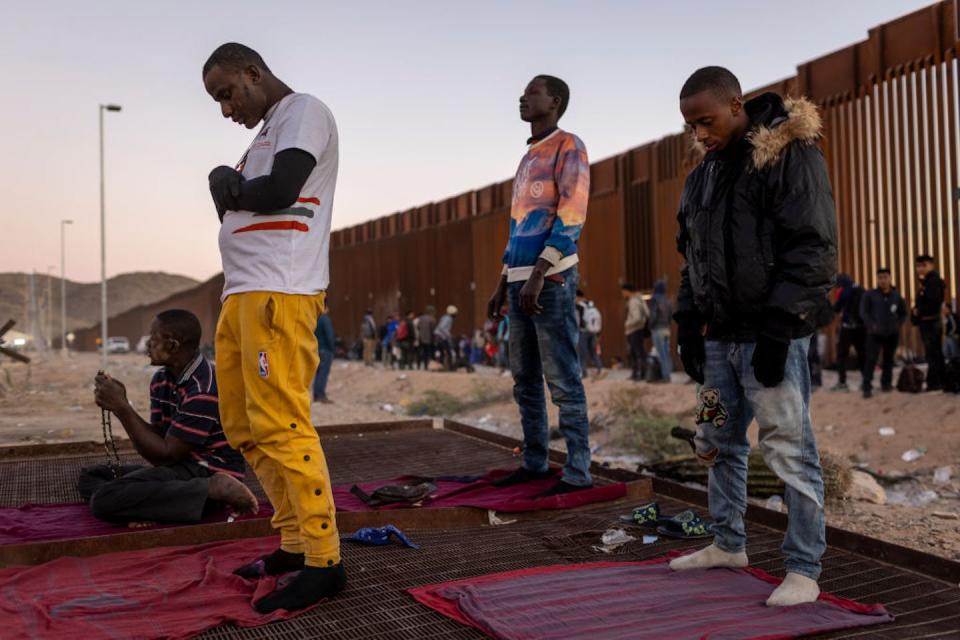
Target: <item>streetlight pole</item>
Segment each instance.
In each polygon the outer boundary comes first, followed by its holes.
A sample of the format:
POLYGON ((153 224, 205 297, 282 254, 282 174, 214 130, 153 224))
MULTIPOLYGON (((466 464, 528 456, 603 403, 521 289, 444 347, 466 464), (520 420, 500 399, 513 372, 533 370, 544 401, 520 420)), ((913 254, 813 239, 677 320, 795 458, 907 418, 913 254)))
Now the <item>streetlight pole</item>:
POLYGON ((61 306, 61 355, 65 358, 67 354, 66 335, 67 331, 66 326, 66 296, 65 273, 65 226, 74 222, 71 220, 61 220, 61 306))
POLYGON ((101 257, 101 338, 102 370, 107 370, 107 341, 108 337, 107 316, 107 290, 106 267, 105 224, 105 198, 104 175, 104 151, 103 118, 104 111, 120 112, 122 108, 118 105, 112 104, 105 105, 101 104, 99 108, 100 194, 101 257))
POLYGON ((55 266, 48 266, 47 273, 46 301, 45 306, 46 310, 45 315, 45 340, 46 342, 45 351, 52 351, 52 327, 53 323, 52 318, 52 274, 55 270, 55 266))

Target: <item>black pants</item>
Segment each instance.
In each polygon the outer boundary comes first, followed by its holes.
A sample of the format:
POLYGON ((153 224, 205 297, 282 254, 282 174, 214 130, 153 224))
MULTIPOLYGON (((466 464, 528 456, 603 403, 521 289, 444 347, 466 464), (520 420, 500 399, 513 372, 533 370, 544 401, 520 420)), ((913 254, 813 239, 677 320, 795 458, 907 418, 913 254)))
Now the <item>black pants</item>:
POLYGON ((400 369, 414 369, 416 357, 416 347, 409 343, 403 343, 400 347, 401 350, 400 369))
POLYGON ((452 345, 451 340, 442 339, 436 343, 436 348, 440 355, 440 361, 445 371, 450 371, 455 370, 455 365, 457 358, 452 345))
POLYGON ((208 502, 208 480, 211 473, 208 469, 191 461, 184 461, 174 465, 154 467, 134 465, 124 465, 121 470, 121 478, 114 479, 107 465, 98 465, 82 469, 78 482, 78 489, 83 499, 89 501, 92 513, 99 519, 115 523, 146 522, 170 523, 174 522, 195 523, 201 520, 208 502))
POLYGON ((644 341, 644 333, 641 329, 627 335, 627 339, 630 351, 630 355, 632 364, 631 380, 643 381, 646 376, 647 359, 644 341))
POLYGON ((857 368, 862 371, 864 364, 866 334, 863 328, 842 327, 839 332, 837 352, 837 371, 840 384, 846 384, 846 363, 849 357, 851 347, 855 350, 856 356, 857 368))
POLYGON ((431 342, 430 344, 420 344, 418 351, 418 359, 417 366, 418 370, 421 366, 424 370, 428 370, 434 354, 434 346, 431 342))
POLYGON ((942 347, 942 330, 941 321, 938 319, 929 321, 925 320, 919 323, 919 328, 924 348, 924 356, 928 366, 927 376, 926 377, 928 390, 942 389, 945 365, 942 347))
POLYGON ((889 336, 868 335, 866 342, 866 352, 862 388, 869 391, 872 387, 872 380, 878 360, 882 350, 882 364, 881 385, 882 389, 892 389, 894 359, 899 340, 899 334, 887 335, 889 336))

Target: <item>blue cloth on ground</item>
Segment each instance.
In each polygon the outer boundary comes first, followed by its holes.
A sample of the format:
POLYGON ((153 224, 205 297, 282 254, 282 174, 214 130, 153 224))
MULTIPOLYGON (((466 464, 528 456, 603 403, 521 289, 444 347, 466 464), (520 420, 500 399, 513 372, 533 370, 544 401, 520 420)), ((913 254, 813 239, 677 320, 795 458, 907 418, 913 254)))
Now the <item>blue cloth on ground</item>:
POLYGON ((362 528, 356 531, 349 539, 360 543, 372 545, 385 545, 389 543, 391 535, 395 535, 401 543, 410 548, 419 549, 419 545, 414 543, 399 529, 393 525, 388 525, 378 528, 362 528))

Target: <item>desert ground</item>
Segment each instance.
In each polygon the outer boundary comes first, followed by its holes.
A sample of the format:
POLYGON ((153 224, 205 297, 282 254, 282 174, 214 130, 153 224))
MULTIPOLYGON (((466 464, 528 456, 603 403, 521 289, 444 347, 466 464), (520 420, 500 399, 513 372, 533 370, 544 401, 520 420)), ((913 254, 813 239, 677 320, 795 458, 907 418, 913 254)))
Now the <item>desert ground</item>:
MULTIPOLYGON (((879 480, 879 485, 854 483, 854 487, 827 499, 828 523, 960 561, 960 395, 879 393, 867 401, 857 393, 830 392, 836 374, 826 371, 823 388, 813 394, 812 415, 819 449, 851 469, 868 473, 879 480), (906 462, 902 456, 913 449, 920 457, 906 462)), ((403 371, 338 360, 333 365, 327 392, 332 404, 314 403, 312 413, 317 426, 398 420, 418 415, 440 415, 513 437, 521 437, 518 412, 511 397, 511 378, 492 368, 479 367, 477 372, 403 371)), ((0 362, 0 444, 7 445, 101 440, 100 412, 92 400, 92 380, 101 363, 98 354, 73 352, 69 357, 39 353, 30 365, 0 362)), ((632 383, 623 371, 612 370, 601 379, 589 378, 585 383, 591 421, 591 442, 596 460, 615 466, 643 469, 660 460, 690 453, 687 445, 666 435, 673 424, 692 427, 696 388, 676 372, 671 384, 632 383)), ((107 371, 126 384, 131 402, 144 416, 149 413, 148 384, 154 370, 140 354, 111 355, 107 371)), ((856 390, 859 376, 850 374, 850 387, 856 390)), ((556 410, 550 405, 551 424, 556 426, 556 410)), ((552 445, 562 450, 564 441, 557 439, 552 445)), ((122 437, 122 427, 115 423, 114 430, 122 437)))

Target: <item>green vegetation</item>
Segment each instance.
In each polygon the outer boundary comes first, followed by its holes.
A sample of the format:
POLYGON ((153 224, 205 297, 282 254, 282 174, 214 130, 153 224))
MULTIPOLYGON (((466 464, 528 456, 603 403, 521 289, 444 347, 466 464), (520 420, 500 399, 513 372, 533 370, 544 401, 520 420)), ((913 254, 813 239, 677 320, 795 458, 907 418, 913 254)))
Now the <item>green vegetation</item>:
POLYGON ((652 461, 656 461, 689 454, 690 450, 687 442, 670 437, 670 431, 675 425, 689 423, 690 416, 686 414, 678 415, 664 414, 649 407, 645 400, 647 392, 638 390, 624 390, 610 394, 608 404, 615 423, 611 430, 612 436, 609 444, 613 447, 632 453, 641 453, 652 461))
POLYGON ((476 383, 465 399, 443 391, 433 390, 428 390, 418 399, 410 403, 406 410, 407 415, 414 416, 451 416, 480 408, 487 405, 503 402, 512 399, 512 392, 508 389, 499 389, 485 382, 476 383))
POLYGON ((463 411, 464 404, 462 400, 451 394, 442 391, 432 390, 428 390, 417 400, 411 402, 407 408, 407 415, 412 416, 447 416, 456 414, 463 411))

